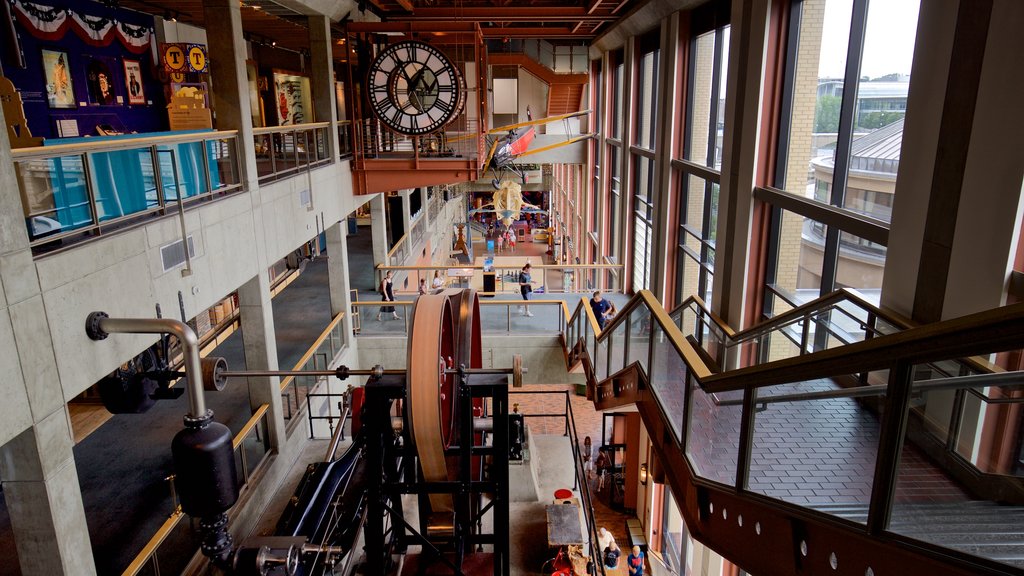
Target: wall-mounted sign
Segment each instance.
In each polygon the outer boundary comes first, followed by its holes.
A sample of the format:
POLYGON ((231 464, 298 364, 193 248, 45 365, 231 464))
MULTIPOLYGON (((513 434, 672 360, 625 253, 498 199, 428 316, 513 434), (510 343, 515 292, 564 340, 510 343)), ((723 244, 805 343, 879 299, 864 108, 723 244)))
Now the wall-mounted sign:
POLYGON ((188 60, 186 59, 185 46, 187 45, 176 43, 162 45, 161 51, 164 68, 169 72, 182 72, 187 71, 188 65, 188 60))
POLYGON ((180 43, 165 43, 160 46, 165 71, 172 73, 208 73, 208 53, 205 45, 180 43))
POLYGON ((189 46, 188 51, 188 63, 192 72, 201 73, 207 72, 208 63, 207 52, 205 46, 194 44, 189 46))

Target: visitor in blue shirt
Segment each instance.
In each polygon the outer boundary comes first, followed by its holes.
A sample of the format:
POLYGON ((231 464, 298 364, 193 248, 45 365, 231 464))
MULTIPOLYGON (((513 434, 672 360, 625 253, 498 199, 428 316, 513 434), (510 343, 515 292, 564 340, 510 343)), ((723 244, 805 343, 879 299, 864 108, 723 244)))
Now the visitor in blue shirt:
POLYGON ((607 320, 607 316, 612 308, 611 302, 603 299, 601 291, 595 291, 591 300, 590 299, 590 304, 600 328, 603 330, 607 320))
POLYGON ((639 546, 633 546, 631 552, 627 558, 627 565, 629 572, 629 576, 643 576, 644 572, 644 555, 639 546))

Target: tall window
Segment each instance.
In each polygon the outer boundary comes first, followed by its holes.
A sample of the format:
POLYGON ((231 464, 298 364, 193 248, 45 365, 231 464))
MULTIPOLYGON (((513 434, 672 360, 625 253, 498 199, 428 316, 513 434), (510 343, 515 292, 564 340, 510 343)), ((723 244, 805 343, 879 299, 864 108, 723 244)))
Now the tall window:
POLYGON ((610 257, 616 262, 619 257, 619 231, 622 227, 621 204, 621 172, 623 119, 625 107, 624 99, 625 79, 624 51, 618 50, 611 53, 609 57, 611 65, 611 108, 610 132, 605 153, 609 176, 608 201, 608 249, 610 257))
MULTIPOLYGON (((767 288, 763 307, 768 317, 841 287, 855 288, 877 301, 882 281, 888 230, 898 166, 920 0, 895 0, 869 3, 865 0, 802 0, 793 3, 790 22, 799 26, 789 32, 789 53, 796 56, 786 63, 781 129, 774 185, 788 201, 789 209, 773 208, 767 288), (821 222, 810 218, 814 204, 828 204, 840 210, 821 222)), ((762 197, 771 204, 774 191, 762 197)))
POLYGON ((676 260, 676 297, 678 303, 693 295, 699 296, 710 306, 715 260, 715 234, 717 222, 724 122, 728 53, 730 26, 718 24, 714 12, 694 14, 687 68, 687 104, 683 121, 682 159, 672 162, 679 188, 679 206, 676 260))
POLYGON ((660 31, 656 29, 639 38, 640 57, 638 61, 636 135, 635 146, 631 150, 634 174, 633 207, 634 220, 633 233, 633 260, 632 287, 634 292, 650 287, 652 243, 652 223, 654 217, 655 143, 658 83, 658 65, 660 50, 660 31))
POLYGON ((651 552, 657 555, 671 573, 680 575, 688 573, 689 564, 688 557, 691 552, 688 534, 683 517, 672 492, 668 485, 655 483, 654 492, 649 525, 653 528, 651 542, 651 552))

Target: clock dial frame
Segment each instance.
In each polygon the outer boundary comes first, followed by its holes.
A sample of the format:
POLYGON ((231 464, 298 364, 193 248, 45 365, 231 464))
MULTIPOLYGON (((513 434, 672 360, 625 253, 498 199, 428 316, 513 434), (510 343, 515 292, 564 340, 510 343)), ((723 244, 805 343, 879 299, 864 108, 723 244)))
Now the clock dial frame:
POLYGON ((457 67, 444 53, 431 45, 416 41, 403 41, 388 46, 378 54, 370 68, 367 83, 369 100, 374 113, 380 121, 393 131, 409 136, 428 134, 444 127, 461 113, 465 101, 462 79, 457 67))

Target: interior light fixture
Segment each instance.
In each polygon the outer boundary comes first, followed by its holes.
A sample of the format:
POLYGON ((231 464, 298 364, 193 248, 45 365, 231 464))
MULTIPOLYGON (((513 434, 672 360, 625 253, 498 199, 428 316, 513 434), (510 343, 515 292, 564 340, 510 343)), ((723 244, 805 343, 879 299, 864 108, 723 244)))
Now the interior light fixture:
POLYGON ((277 44, 276 40, 271 41, 271 43, 272 48, 277 46, 277 44))
POLYGON ((646 485, 648 478, 648 468, 647 463, 641 463, 639 470, 639 480, 642 485, 646 485))
POLYGON ((163 17, 164 21, 177 22, 177 13, 170 10, 166 10, 163 17))

